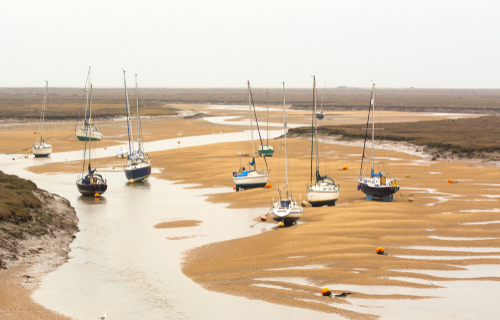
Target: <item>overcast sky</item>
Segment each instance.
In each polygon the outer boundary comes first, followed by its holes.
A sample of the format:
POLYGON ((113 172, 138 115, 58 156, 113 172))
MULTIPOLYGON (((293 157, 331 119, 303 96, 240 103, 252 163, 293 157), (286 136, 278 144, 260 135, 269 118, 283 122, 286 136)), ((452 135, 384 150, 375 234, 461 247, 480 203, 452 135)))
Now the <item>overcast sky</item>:
POLYGON ((44 86, 43 80, 49 80, 49 86, 84 87, 88 66, 92 66, 94 87, 119 87, 123 85, 122 67, 127 70, 128 83, 132 83, 134 74, 139 73, 139 85, 143 87, 244 87, 248 78, 253 87, 279 87, 282 80, 290 87, 311 87, 313 73, 320 85, 326 81, 328 87, 337 86, 369 87, 372 79, 381 87, 468 88, 500 88, 500 1, 273 1, 220 1, 104 1, 0 1, 0 86, 44 86))

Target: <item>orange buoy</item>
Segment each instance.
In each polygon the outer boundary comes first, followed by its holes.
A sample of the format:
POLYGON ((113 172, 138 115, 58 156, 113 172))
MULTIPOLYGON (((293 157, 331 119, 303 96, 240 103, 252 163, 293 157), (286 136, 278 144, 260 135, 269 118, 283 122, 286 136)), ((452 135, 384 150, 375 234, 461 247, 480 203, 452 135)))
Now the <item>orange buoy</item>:
POLYGON ((28 158, 28 155, 25 155, 25 158, 28 158))
POLYGON ((178 141, 178 145, 179 144, 182 142, 178 141))
POLYGON ((448 183, 453 183, 453 181, 454 180, 450 179, 449 178, 448 183))
POLYGON ((104 147, 104 150, 107 150, 107 147, 104 147))
POLYGON ((408 178, 408 175, 405 175, 405 178, 408 178))
POLYGON ((278 227, 283 227, 284 226, 284 222, 282 221, 281 220, 278 224, 278 227))
POLYGON ((378 247, 376 250, 376 253, 380 255, 383 255, 384 253, 384 249, 382 247, 378 247))
POLYGON ((236 186, 233 186, 233 190, 236 190, 236 186))
POLYGON ((328 289, 330 288, 325 288, 327 287, 323 288, 321 292, 323 296, 331 296, 332 294, 330 290, 328 289))
POLYGON ((260 218, 262 222, 263 222, 267 221, 267 216, 264 215, 263 214, 260 218))
POLYGON ((130 178, 129 183, 134 183, 134 181, 135 180, 131 179, 130 178))
POLYGON ((342 166, 344 167, 341 169, 346 170, 349 168, 347 166, 342 166))
POLYGON ((95 198, 97 198, 101 196, 97 193, 95 193, 94 197, 95 195, 95 198))
POLYGON ((266 184, 266 188, 271 188, 271 184, 269 182, 266 184))
POLYGON ((36 131, 34 131, 34 134, 36 134, 36 131))

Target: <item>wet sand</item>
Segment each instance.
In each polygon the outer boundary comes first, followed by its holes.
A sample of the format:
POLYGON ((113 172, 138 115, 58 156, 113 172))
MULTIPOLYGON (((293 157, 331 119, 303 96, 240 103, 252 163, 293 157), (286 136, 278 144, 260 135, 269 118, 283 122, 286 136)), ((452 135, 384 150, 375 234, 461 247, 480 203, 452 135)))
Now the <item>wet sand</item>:
POLYGON ((202 221, 196 220, 175 220, 177 221, 172 221, 157 223, 154 227, 158 229, 165 228, 177 228, 190 227, 194 227, 199 226, 202 221))
MULTIPOLYGON (((350 318, 374 318, 371 314, 348 310, 350 297, 344 300, 319 296, 320 288, 334 283, 340 285, 396 286, 408 288, 437 289, 430 281, 457 280, 452 277, 438 277, 426 274, 423 270, 462 270, 469 265, 500 264, 499 252, 476 253, 467 251, 469 247, 500 248, 500 232, 497 224, 470 224, 498 220, 500 189, 500 168, 482 167, 480 162, 451 162, 431 161, 415 156, 388 150, 375 152, 377 156, 383 157, 392 177, 397 177, 402 188, 392 203, 364 200, 363 194, 356 189, 362 148, 325 144, 320 146, 322 155, 328 155, 328 162, 323 157, 320 163, 322 175, 326 173, 341 184, 341 194, 336 207, 306 208, 300 225, 287 228, 277 229, 251 237, 209 244, 187 252, 182 272, 206 289, 284 305, 334 313, 350 318), (410 256, 456 256, 457 260, 414 259, 410 256), (389 279, 396 277, 405 277, 427 281, 422 283, 389 279), (375 248, 383 246, 389 256, 375 255, 375 248), (441 250, 432 250, 409 248, 418 246, 440 246, 441 250), (458 183, 447 183, 451 178, 458 183), (293 279, 304 279, 298 284, 293 279), (463 251, 453 250, 462 247, 463 251)), ((161 170, 154 177, 195 184, 200 187, 233 187, 232 173, 241 166, 237 152, 250 153, 249 143, 225 143, 150 153, 154 160, 154 167, 161 170)), ((280 159, 282 140, 272 140, 271 145, 275 146, 275 157, 268 159, 268 164, 271 168, 271 189, 257 189, 208 195, 208 201, 227 204, 233 208, 253 207, 262 209, 262 214, 266 214, 273 198, 278 199, 278 187, 284 183, 284 163, 280 159)), ((292 191, 297 200, 306 200, 306 184, 310 181, 310 141, 301 139, 289 139, 289 150, 292 191)), ((380 296, 351 290, 356 298, 369 300, 374 299, 420 299, 435 296, 428 295, 389 293, 380 296)), ((62 167, 53 164, 31 168, 35 172, 60 172, 62 167)), ((486 276, 477 280, 498 282, 499 278, 486 276)), ((247 159, 242 158, 241 165, 247 167, 247 159)), ((263 167, 262 159, 257 159, 259 168, 263 167)), ((182 240, 186 238, 178 237, 170 240, 182 240)), ((195 127, 185 127, 195 132, 195 127)))

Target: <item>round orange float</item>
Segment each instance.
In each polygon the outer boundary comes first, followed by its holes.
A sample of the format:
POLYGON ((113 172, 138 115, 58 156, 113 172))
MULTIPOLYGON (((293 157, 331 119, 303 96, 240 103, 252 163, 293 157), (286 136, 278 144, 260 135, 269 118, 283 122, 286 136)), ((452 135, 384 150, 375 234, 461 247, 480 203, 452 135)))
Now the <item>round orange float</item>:
POLYGON ((382 247, 378 247, 376 250, 376 253, 380 255, 383 255, 384 253, 384 249, 382 247))
POLYGON ((266 186, 266 188, 271 188, 271 184, 269 183, 267 183, 266 186))
POLYGON ((349 168, 347 166, 342 166, 344 167, 341 169, 346 170, 349 168))
POLYGON ((450 179, 449 178, 448 183, 453 183, 453 181, 454 180, 450 179))
POLYGON ((332 295, 330 290, 328 289, 330 288, 323 288, 321 292, 323 296, 330 296, 332 295))

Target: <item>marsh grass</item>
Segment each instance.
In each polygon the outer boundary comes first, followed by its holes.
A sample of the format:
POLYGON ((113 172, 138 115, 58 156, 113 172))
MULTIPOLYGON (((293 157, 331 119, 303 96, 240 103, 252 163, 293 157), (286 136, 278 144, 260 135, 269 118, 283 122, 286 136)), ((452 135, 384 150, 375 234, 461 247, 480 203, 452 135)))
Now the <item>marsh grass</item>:
POLYGON ((11 220, 18 223, 25 222, 29 219, 29 216, 27 208, 37 208, 41 206, 41 202, 33 193, 37 188, 36 184, 28 180, 22 179, 14 175, 8 175, 0 171, 0 220, 11 220))

